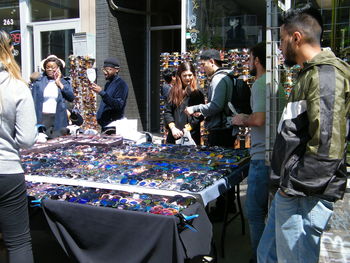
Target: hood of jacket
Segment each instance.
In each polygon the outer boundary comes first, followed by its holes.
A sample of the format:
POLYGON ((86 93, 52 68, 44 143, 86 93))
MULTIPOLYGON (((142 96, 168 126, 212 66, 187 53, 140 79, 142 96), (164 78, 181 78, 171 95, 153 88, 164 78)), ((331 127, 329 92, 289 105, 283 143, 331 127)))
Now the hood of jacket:
POLYGON ((304 67, 302 71, 304 71, 312 67, 316 66, 320 64, 324 65, 326 64, 331 65, 335 67, 339 70, 348 78, 350 78, 350 69, 349 64, 348 64, 335 56, 333 52, 329 50, 323 50, 318 54, 311 60, 304 63, 304 67))

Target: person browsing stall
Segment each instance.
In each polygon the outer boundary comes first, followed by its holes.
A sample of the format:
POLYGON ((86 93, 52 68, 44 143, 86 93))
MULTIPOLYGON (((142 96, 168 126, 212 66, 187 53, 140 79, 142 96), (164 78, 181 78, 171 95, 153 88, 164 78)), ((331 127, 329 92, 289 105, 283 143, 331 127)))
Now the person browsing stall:
POLYGON ((251 144, 250 153, 251 159, 249 167, 248 180, 248 185, 245 205, 250 231, 250 236, 253 253, 250 263, 257 262, 256 255, 256 251, 265 226, 265 221, 268 209, 269 177, 269 167, 265 165, 265 127, 266 105, 266 43, 260 43, 250 49, 249 64, 250 74, 256 78, 251 90, 251 98, 252 114, 238 114, 233 117, 233 125, 251 127, 251 144))
POLYGON ((192 106, 186 107, 185 112, 186 114, 195 116, 202 115, 205 117, 205 126, 209 133, 208 138, 208 142, 209 146, 233 147, 235 138, 232 134, 233 128, 226 128, 225 123, 226 119, 224 111, 227 104, 231 99, 232 89, 233 86, 232 81, 226 73, 229 73, 229 70, 221 69, 223 61, 222 61, 218 50, 211 49, 205 50, 200 54, 200 64, 210 81, 210 85, 208 89, 208 103, 204 105, 204 103, 192 106))
POLYGON ((184 134, 184 128, 187 123, 190 127, 190 131, 192 138, 198 146, 200 143, 200 123, 204 118, 201 116, 189 116, 184 113, 184 109, 188 106, 204 103, 204 95, 197 87, 197 82, 196 73, 193 65, 189 62, 183 62, 178 67, 176 74, 176 80, 174 85, 170 91, 169 96, 164 115, 165 125, 169 128, 170 132, 168 134, 166 142, 172 144, 174 144, 176 140, 181 138, 184 134))
POLYGON ((123 118, 127 100, 128 96, 128 86, 124 80, 118 75, 120 67, 117 58, 109 58, 104 61, 104 65, 102 70, 107 81, 103 89, 98 85, 94 83, 92 85, 92 90, 101 96, 101 100, 99 108, 96 115, 97 121, 101 127, 103 132, 108 130, 108 125, 112 122, 123 118))
MULTIPOLYGON (((205 119, 205 126, 208 132, 208 145, 210 146, 233 147, 236 137, 232 135, 233 129, 232 125, 228 129, 226 126, 226 117, 225 110, 226 106, 231 99, 233 87, 233 83, 230 77, 227 75, 230 71, 230 70, 222 68, 223 63, 219 51, 214 49, 209 49, 201 52, 199 59, 200 66, 207 76, 209 81, 208 94, 208 103, 204 104, 205 103, 186 107, 185 113, 191 116, 199 116, 203 115, 205 119)), ((215 208, 210 213, 210 217, 212 221, 222 220, 224 218, 225 204, 225 200, 222 195, 217 199, 215 208)), ((234 189, 230 189, 228 195, 228 207, 234 211, 235 207, 234 201, 235 197, 234 189)))
POLYGON ((65 128, 68 124, 66 101, 72 102, 74 99, 73 89, 68 80, 63 77, 62 72, 65 65, 63 60, 54 55, 51 55, 42 61, 42 68, 44 71, 43 75, 31 84, 32 94, 35 105, 36 115, 38 124, 44 125, 46 129, 46 134, 50 139, 61 135, 65 132, 65 128))
POLYGON ((162 96, 167 100, 171 89, 174 85, 176 80, 176 71, 172 69, 167 68, 162 72, 162 76, 164 80, 164 83, 161 87, 161 96, 162 96))
POLYGON ((12 54, 13 47, 10 35, 0 29, 0 127, 0 224, 3 240, 7 250, 9 263, 34 263, 33 257, 30 232, 25 179, 19 153, 20 148, 30 148, 34 143, 37 135, 36 124, 36 117, 34 105, 30 90, 20 74, 20 69, 12 54))
POLYGON ((258 263, 283 262, 314 263, 319 262, 321 236, 333 212, 333 202, 343 198, 347 183, 346 165, 347 129, 347 120, 349 116, 350 102, 350 65, 336 57, 332 51, 321 49, 321 43, 323 28, 322 17, 318 10, 309 5, 296 9, 290 9, 283 14, 280 30, 280 48, 284 57, 284 62, 288 67, 298 64, 301 68, 281 117, 278 127, 271 160, 271 186, 276 192, 270 208, 267 223, 258 247, 258 263))

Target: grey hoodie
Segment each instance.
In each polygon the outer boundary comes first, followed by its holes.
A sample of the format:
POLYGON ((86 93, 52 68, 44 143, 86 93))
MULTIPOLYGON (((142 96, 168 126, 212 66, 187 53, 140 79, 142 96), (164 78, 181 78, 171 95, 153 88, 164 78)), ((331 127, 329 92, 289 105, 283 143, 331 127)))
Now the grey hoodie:
POLYGON ((21 81, 11 78, 8 72, 5 70, 0 62, 0 174, 8 174, 23 173, 23 169, 21 165, 19 153, 19 148, 28 148, 34 144, 37 133, 36 128, 36 118, 32 96, 29 88, 21 81))
POLYGON ((219 69, 211 76, 210 81, 210 85, 208 89, 208 103, 192 106, 194 112, 200 112, 205 118, 205 126, 208 130, 212 130, 219 129, 223 128, 226 120, 226 115, 224 114, 225 108, 230 100, 232 95, 232 81, 228 75, 220 73, 229 73, 231 70, 219 69))

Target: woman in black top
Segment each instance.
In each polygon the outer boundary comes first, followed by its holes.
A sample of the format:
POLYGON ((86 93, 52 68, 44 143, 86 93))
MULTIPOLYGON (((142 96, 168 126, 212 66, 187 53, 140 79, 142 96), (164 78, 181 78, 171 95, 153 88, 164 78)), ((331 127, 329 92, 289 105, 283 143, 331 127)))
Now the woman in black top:
POLYGON ((197 82, 196 73, 193 65, 189 62, 184 62, 179 65, 176 74, 176 81, 174 87, 170 91, 164 115, 165 125, 169 130, 166 142, 169 143, 174 144, 176 140, 181 138, 184 134, 184 129, 186 124, 189 124, 191 128, 191 135, 196 144, 200 144, 200 123, 203 119, 203 116, 198 117, 192 116, 188 116, 184 113, 184 109, 188 106, 204 104, 204 95, 197 87, 197 82))

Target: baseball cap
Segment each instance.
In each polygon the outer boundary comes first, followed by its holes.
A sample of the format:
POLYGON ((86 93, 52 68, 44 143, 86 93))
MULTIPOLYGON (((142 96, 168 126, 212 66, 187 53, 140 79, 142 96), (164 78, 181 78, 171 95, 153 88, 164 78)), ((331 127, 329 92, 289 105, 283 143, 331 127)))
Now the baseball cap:
POLYGON ((203 50, 200 55, 200 59, 205 60, 213 59, 219 62, 223 62, 221 58, 220 53, 218 50, 214 49, 206 49, 208 50, 203 50))

